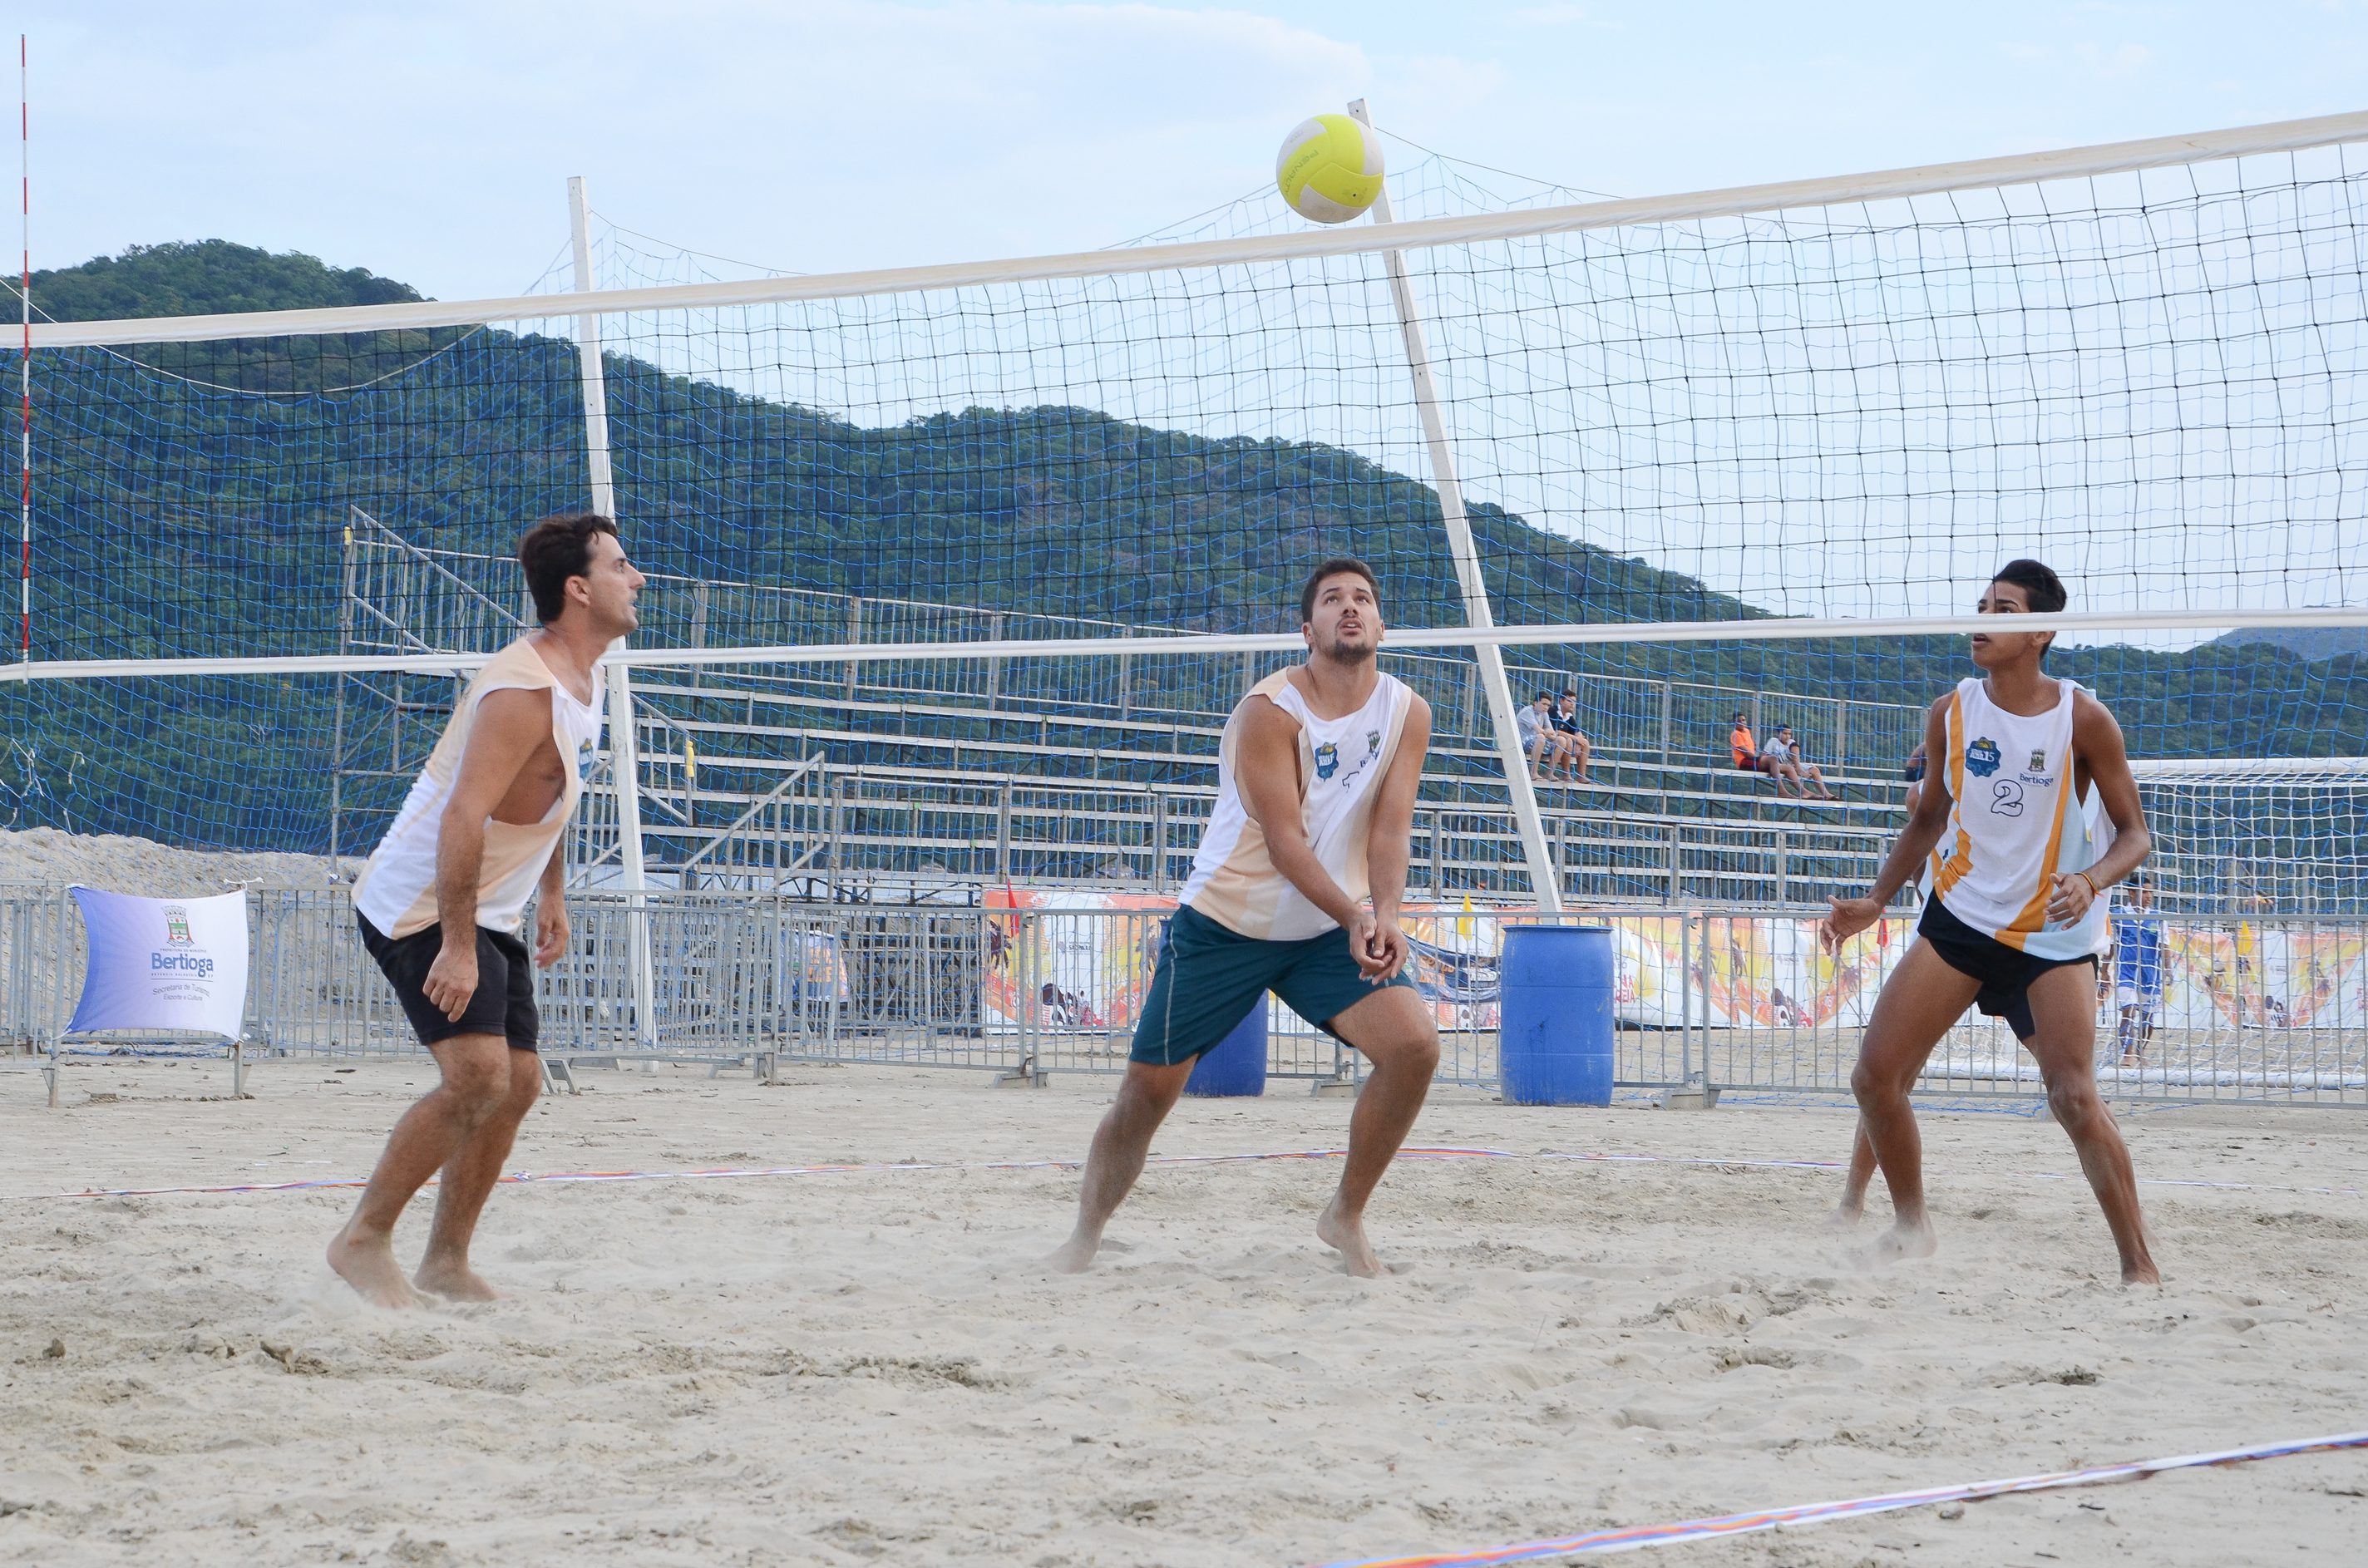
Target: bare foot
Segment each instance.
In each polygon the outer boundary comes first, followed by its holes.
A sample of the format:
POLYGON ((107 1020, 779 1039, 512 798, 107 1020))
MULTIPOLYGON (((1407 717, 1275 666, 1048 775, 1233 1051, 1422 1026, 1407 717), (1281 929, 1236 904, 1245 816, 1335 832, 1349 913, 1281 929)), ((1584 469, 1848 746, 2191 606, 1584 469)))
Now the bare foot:
POLYGON ((1080 1233, 1075 1234, 1060 1246, 1042 1259, 1043 1265, 1057 1272, 1071 1274, 1082 1273, 1089 1269, 1099 1248, 1099 1239, 1080 1233))
POLYGON ((334 1238, 326 1252, 330 1268, 371 1303, 387 1308, 408 1308, 419 1305, 417 1295, 404 1277, 387 1238, 370 1240, 353 1236, 351 1222, 334 1238))
POLYGON ((2124 1265, 2122 1271, 2122 1282, 2125 1285, 2160 1285, 2161 1278, 2158 1270, 2149 1260, 2135 1265, 2124 1265))
POLYGON ((418 1289, 453 1301, 489 1301, 501 1299, 496 1291, 463 1262, 450 1262, 430 1259, 425 1260, 412 1279, 418 1289))
POLYGON ((1872 1264, 1882 1265, 1912 1258, 1930 1257, 1938 1251, 1937 1234, 1928 1220, 1913 1224, 1901 1221, 1871 1242, 1863 1253, 1866 1260, 1872 1264))
POLYGON ((1319 1218, 1315 1228, 1320 1240, 1342 1254, 1348 1273, 1360 1278, 1380 1278, 1383 1270, 1365 1235, 1360 1220, 1346 1219, 1338 1213, 1338 1200, 1337 1194, 1319 1218))
POLYGON ((1825 1222, 1827 1229, 1833 1231, 1847 1231, 1854 1229, 1863 1218, 1863 1207, 1843 1204, 1829 1213, 1825 1222))

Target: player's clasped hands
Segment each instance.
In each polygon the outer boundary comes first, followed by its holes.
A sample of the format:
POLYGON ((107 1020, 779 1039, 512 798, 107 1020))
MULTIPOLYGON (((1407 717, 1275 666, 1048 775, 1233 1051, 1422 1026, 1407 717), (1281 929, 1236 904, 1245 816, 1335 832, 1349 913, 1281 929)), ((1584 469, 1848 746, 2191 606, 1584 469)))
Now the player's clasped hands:
POLYGON ((1882 914, 1882 905, 1876 900, 1865 897, 1850 898, 1829 897, 1830 913, 1819 923, 1820 941, 1827 954, 1837 954, 1843 942, 1875 923, 1882 914))
POLYGON ((1396 920, 1381 921, 1371 911, 1360 911, 1349 930, 1350 949, 1362 977, 1370 983, 1382 984, 1398 973, 1406 962, 1406 939, 1396 920))

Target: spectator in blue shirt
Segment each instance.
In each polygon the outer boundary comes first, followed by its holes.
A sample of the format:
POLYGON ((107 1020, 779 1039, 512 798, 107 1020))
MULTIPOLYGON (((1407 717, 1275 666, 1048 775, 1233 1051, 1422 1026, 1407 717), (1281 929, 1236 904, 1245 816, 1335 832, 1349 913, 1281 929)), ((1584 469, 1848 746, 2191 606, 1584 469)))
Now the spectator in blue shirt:
POLYGON ((2145 881, 2132 882, 2128 899, 2111 922, 2121 1065, 2139 1066, 2160 1014, 2165 985, 2164 942, 2162 923, 2151 915, 2151 889, 2145 881))

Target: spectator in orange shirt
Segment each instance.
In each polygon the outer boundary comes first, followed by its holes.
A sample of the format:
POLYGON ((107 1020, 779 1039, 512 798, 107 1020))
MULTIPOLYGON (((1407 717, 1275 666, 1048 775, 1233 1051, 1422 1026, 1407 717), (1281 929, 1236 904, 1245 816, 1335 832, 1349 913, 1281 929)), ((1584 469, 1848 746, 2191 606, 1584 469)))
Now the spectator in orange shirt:
POLYGON ((1759 752, 1745 710, 1738 710, 1734 714, 1730 743, 1733 765, 1737 770, 1759 771, 1760 767, 1759 752))

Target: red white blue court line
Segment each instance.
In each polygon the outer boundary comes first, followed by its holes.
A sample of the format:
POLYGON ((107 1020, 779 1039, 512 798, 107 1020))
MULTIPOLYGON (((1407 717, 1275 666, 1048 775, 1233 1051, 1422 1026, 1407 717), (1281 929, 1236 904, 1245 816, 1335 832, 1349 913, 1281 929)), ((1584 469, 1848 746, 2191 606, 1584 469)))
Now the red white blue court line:
POLYGON ((1945 1504, 1977 1502, 2008 1495, 2137 1481, 2172 1471, 2219 1467, 2299 1455, 2368 1448, 2368 1431, 2287 1441, 2212 1452, 1707 1517, 1653 1526, 1627 1528, 1456 1552, 1384 1558, 1339 1560, 1311 1568, 1473 1568, 1554 1558, 1597 1555, 1704 1540, 1945 1504))
MULTIPOLYGON (((656 1171, 514 1172, 497 1178, 504 1185, 726 1180, 940 1172, 1061 1171, 1082 1168, 1082 1159, 1014 1161, 865 1163, 656 1171)), ((1501 1160, 1805 1171, 1825 1174, 1846 1168, 1839 1162, 1588 1152, 1542 1152, 1528 1153, 1474 1147, 1422 1146, 1401 1149, 1398 1160, 1501 1160)), ((351 1189, 366 1186, 366 1177, 336 1177, 281 1182, 113 1188, 17 1195, 0 1201, 42 1201, 69 1199, 220 1195, 351 1189)), ((2359 1187, 2306 1187, 2187 1178, 2139 1177, 2141 1187, 2353 1197, 2368 1196, 2359 1187)), ((1151 1157, 1150 1166, 1184 1166, 1283 1161, 1322 1161, 1345 1156, 1344 1149, 1324 1149, 1151 1157)), ((2083 1178, 2066 1173, 2021 1172, 2021 1179, 2058 1182, 2083 1178)))

